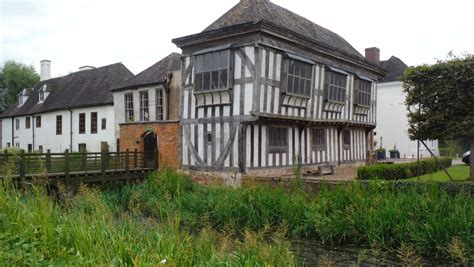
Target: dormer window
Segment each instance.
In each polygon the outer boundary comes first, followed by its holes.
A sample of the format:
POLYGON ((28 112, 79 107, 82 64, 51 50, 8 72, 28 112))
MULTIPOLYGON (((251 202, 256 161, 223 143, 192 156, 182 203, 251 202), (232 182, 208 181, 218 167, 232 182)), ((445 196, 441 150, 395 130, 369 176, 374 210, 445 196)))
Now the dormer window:
POLYGON ((43 102, 44 100, 44 91, 41 90, 39 93, 39 102, 43 102))
POLYGON ((194 88, 196 92, 216 91, 228 89, 229 65, 229 50, 223 50, 197 55, 195 57, 196 66, 195 69, 195 82, 194 88))
POLYGON ((22 106, 27 101, 29 94, 29 90, 27 89, 23 89, 18 95, 18 106, 22 106))
POLYGON ((50 91, 47 84, 46 84, 42 86, 38 93, 39 97, 39 103, 43 103, 47 97, 50 91))
POLYGON ((23 95, 20 95, 19 97, 19 101, 18 99, 19 106, 22 106, 24 103, 23 95))

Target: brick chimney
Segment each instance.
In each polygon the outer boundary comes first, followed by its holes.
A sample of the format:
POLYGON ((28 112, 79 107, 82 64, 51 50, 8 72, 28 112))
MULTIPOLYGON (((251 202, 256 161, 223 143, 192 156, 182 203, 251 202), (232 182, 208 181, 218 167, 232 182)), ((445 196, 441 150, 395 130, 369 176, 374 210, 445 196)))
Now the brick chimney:
POLYGON ((40 80, 42 81, 47 80, 51 78, 51 61, 49 60, 44 60, 40 61, 40 80))
POLYGON ((375 47, 370 47, 372 48, 366 48, 365 51, 365 59, 374 64, 379 65, 380 61, 380 52, 379 48, 375 47))

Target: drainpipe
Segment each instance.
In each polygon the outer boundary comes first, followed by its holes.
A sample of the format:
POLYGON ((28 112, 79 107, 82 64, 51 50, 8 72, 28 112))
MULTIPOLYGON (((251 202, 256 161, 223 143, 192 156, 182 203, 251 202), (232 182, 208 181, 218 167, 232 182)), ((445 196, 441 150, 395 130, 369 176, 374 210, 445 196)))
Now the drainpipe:
POLYGON ((35 116, 31 116, 32 120, 30 123, 31 123, 32 131, 32 153, 35 149, 35 135, 36 119, 35 121, 36 117, 35 116))
POLYGON ((11 146, 9 147, 13 147, 14 145, 14 133, 15 125, 14 123, 15 119, 16 118, 12 117, 12 125, 11 123, 12 127, 12 132, 11 130, 12 134, 11 132, 12 136, 11 134, 12 141, 11 139, 11 146))
POLYGON ((70 109, 68 109, 70 113, 70 152, 73 152, 73 127, 72 129, 73 123, 73 118, 72 120, 73 111, 70 109))

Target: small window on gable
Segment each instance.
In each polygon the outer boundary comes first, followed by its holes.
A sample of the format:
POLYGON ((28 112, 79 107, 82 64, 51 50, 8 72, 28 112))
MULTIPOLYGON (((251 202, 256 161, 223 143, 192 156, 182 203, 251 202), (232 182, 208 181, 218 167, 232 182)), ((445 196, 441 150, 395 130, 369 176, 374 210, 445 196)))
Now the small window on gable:
POLYGON ((312 71, 313 65, 305 62, 294 59, 288 59, 288 69, 286 85, 286 92, 290 94, 301 96, 310 97, 311 95, 312 76, 312 71))
POLYGON ((45 94, 43 90, 40 90, 39 93, 39 102, 43 102, 45 98, 45 94))
POLYGON ((269 153, 282 153, 287 151, 288 145, 288 137, 287 139, 288 132, 287 128, 279 127, 270 127, 269 130, 269 153))
POLYGON ((346 97, 347 79, 347 75, 341 72, 334 71, 330 70, 327 70, 325 76, 325 100, 327 101, 334 102, 345 103, 346 97))
POLYGON ((20 129, 20 119, 15 119, 15 129, 18 130, 20 129))
POLYGON ((102 118, 101 121, 101 130, 106 130, 107 126, 107 120, 106 118, 102 118))
POLYGON ((228 89, 229 65, 229 50, 224 50, 220 51, 212 52, 195 56, 195 61, 194 88, 196 92, 215 91, 228 89))
POLYGON ((21 94, 18 98, 18 105, 21 106, 24 104, 23 97, 21 94))
POLYGON ((370 107, 371 94, 371 90, 372 82, 363 79, 357 78, 355 81, 356 89, 355 100, 355 104, 361 106, 370 107))

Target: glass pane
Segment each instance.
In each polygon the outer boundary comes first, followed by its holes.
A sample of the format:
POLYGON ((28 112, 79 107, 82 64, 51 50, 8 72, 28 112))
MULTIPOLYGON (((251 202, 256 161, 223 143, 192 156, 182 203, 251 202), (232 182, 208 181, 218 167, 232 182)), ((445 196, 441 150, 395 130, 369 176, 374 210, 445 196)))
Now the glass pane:
POLYGON ((220 70, 219 71, 219 88, 222 89, 226 89, 227 87, 227 79, 228 81, 227 72, 228 72, 227 69, 222 69, 220 70))
POLYGON ((213 52, 215 53, 211 53, 211 70, 216 70, 220 68, 220 53, 218 52, 213 52))
POLYGON ((311 82, 312 81, 308 80, 306 82, 305 90, 306 88, 305 95, 310 96, 311 94, 311 82))
POLYGON ((209 90, 210 88, 210 81, 211 77, 210 72, 207 72, 203 73, 203 88, 201 89, 205 90, 209 90))
POLYGON ((226 51, 221 51, 220 54, 220 68, 226 69, 228 68, 229 52, 228 50, 224 50, 226 51))
POLYGON ((203 72, 205 72, 211 70, 211 54, 206 54, 202 56, 204 57, 203 61, 203 72))
POLYGON ((288 76, 288 86, 287 90, 289 93, 293 93, 294 91, 293 78, 294 80, 293 76, 288 76))
POLYGON ((289 72, 287 73, 292 74, 294 75, 295 73, 295 62, 291 60, 289 63, 289 72))
POLYGON ((203 57, 202 55, 198 55, 197 57, 196 55, 196 67, 195 72, 198 73, 203 71, 203 57))
POLYGON ((219 71, 215 70, 217 71, 212 71, 211 74, 211 89, 214 90, 220 88, 218 87, 219 79, 219 71))
POLYGON ((203 74, 201 73, 199 73, 195 75, 195 88, 198 92, 199 91, 203 89, 202 87, 203 79, 203 74))

